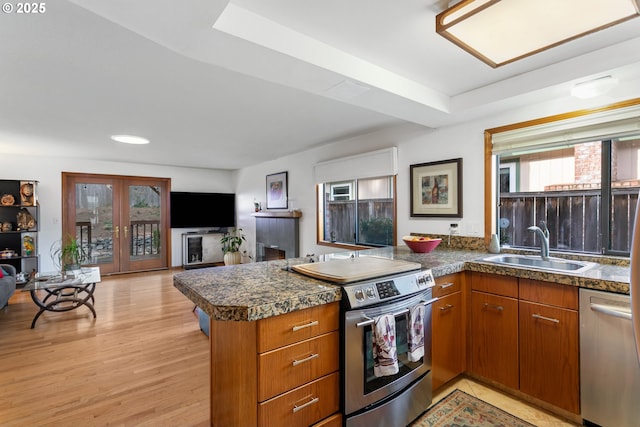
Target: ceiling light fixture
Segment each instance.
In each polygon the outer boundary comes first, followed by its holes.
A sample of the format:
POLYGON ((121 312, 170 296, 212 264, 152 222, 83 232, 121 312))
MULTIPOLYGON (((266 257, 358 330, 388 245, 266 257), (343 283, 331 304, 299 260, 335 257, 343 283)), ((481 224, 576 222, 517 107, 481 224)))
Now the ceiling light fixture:
POLYGON ((583 99, 592 98, 606 93, 618 84, 618 80, 610 75, 598 78, 575 84, 571 90, 571 96, 583 99))
POLYGON ((491 66, 495 68, 543 51, 569 41, 640 16, 640 0, 507 0, 462 0, 436 16, 436 32, 491 66))
POLYGON ((150 140, 149 139, 137 136, 129 135, 115 135, 111 136, 112 140, 123 143, 140 145, 145 144, 149 144, 150 140))

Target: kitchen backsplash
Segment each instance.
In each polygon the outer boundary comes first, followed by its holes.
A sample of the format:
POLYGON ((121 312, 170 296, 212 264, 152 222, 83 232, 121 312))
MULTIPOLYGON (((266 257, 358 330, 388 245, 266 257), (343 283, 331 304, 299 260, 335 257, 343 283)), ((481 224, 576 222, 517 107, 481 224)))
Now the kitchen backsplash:
MULTIPOLYGON (((451 235, 453 236, 424 233, 415 233, 413 232, 409 235, 416 236, 420 236, 432 238, 441 238, 442 241, 440 245, 454 249, 458 249, 472 251, 478 251, 487 252, 488 242, 486 245, 483 237, 474 237, 451 235)), ((555 252, 551 249, 551 256, 567 259, 579 260, 617 266, 628 267, 630 262, 628 257, 620 257, 592 254, 580 254, 564 252, 555 252)), ((529 255, 539 255, 540 249, 533 249, 513 248, 506 246, 501 246, 501 252, 506 253, 513 253, 529 255)))

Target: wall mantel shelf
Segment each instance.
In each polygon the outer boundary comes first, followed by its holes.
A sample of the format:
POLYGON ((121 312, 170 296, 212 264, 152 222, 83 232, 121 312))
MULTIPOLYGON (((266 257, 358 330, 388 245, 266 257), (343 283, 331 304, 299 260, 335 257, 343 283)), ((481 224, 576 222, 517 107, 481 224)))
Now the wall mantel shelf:
POLYGON ((257 217, 270 218, 299 218, 302 216, 302 212, 299 210, 292 211, 276 211, 270 212, 262 211, 254 213, 253 216, 257 217))

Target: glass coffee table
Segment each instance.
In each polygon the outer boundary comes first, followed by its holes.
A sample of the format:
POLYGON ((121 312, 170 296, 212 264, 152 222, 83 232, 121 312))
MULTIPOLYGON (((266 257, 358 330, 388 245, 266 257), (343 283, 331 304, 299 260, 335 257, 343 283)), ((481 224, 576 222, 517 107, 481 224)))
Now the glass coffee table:
POLYGON ((23 291, 29 291, 33 301, 40 309, 32 321, 31 328, 33 329, 40 315, 46 311, 57 312, 64 312, 76 309, 82 306, 88 307, 96 319, 96 312, 93 306, 94 300, 93 294, 96 286, 101 280, 99 267, 82 267, 81 269, 68 271, 63 275, 59 273, 39 273, 24 286, 23 291))

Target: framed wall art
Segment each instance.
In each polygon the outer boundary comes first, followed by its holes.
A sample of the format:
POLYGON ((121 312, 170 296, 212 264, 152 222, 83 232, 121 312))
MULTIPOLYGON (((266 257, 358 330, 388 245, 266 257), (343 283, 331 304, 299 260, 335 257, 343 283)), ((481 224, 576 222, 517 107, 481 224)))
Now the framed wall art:
POLYGON ((287 209, 288 205, 288 172, 281 172, 276 174, 266 175, 266 209, 287 209))
POLYGON ((410 165, 411 193, 411 208, 410 213, 411 217, 462 217, 462 158, 410 165))

